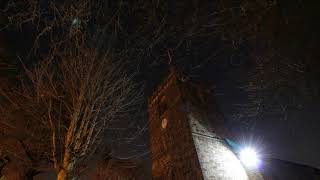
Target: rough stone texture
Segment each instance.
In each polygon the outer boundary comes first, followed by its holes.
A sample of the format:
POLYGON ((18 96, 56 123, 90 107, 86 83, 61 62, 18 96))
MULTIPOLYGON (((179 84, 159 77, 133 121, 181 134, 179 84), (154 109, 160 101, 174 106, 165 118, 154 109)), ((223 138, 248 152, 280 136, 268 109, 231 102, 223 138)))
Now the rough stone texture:
POLYGON ((253 173, 247 174, 241 163, 219 136, 227 134, 223 127, 223 119, 217 108, 216 104, 211 100, 207 98, 206 93, 200 86, 187 82, 183 82, 179 81, 175 73, 171 73, 163 84, 156 90, 154 94, 149 100, 149 122, 150 140, 152 163, 152 171, 153 179, 167 179, 196 180, 200 179, 209 180, 240 180, 255 179, 260 180, 262 177, 253 173))
POLYGON ((206 130, 206 128, 201 125, 198 121, 191 116, 189 116, 190 123, 192 130, 193 139, 197 152, 198 157, 201 167, 204 179, 207 180, 211 180, 215 179, 220 180, 248 180, 248 177, 241 163, 233 153, 226 145, 224 141, 217 135, 206 130))
POLYGON ((150 121, 149 123, 151 135, 150 140, 152 163, 152 169, 153 179, 188 179, 192 180, 197 179, 202 179, 201 169, 196 155, 196 151, 193 144, 192 137, 187 118, 181 107, 182 103, 181 95, 175 80, 176 77, 172 76, 167 81, 167 86, 161 86, 163 87, 151 100, 149 104, 149 117, 150 121), (166 128, 161 128, 161 121, 165 118, 167 119, 168 123, 166 128))

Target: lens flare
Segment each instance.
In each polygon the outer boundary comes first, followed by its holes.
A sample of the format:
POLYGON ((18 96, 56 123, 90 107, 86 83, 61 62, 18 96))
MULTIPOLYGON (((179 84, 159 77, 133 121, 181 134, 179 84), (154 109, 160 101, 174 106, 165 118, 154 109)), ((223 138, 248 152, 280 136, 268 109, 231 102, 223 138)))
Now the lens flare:
POLYGON ((258 155, 256 151, 252 148, 251 147, 247 147, 243 149, 240 152, 240 159, 241 161, 246 167, 251 168, 258 168, 259 164, 260 164, 260 160, 258 155))

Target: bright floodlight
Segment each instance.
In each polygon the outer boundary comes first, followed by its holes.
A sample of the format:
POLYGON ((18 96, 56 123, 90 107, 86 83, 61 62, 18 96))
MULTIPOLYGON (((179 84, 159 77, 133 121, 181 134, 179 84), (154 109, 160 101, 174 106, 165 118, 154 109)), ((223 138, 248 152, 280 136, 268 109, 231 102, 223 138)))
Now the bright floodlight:
POLYGON ((246 167, 251 168, 257 168, 259 165, 259 160, 260 162, 258 155, 255 150, 249 147, 248 147, 241 150, 240 155, 240 159, 241 161, 246 167))

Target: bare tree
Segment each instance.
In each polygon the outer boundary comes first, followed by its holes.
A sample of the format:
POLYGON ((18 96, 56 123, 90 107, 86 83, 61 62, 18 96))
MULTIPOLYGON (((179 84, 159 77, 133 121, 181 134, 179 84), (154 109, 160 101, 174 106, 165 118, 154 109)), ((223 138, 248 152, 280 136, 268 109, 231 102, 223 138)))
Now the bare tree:
POLYGON ((55 168, 58 173, 58 179, 70 179, 77 176, 76 170, 81 164, 86 162, 90 157, 104 141, 104 132, 113 123, 127 117, 132 114, 140 101, 142 95, 138 85, 133 82, 134 75, 127 75, 123 67, 123 62, 117 62, 112 60, 107 56, 99 56, 95 50, 85 49, 73 56, 61 56, 59 60, 46 59, 41 62, 37 67, 31 70, 26 69, 27 80, 21 81, 19 88, 4 95, 10 103, 16 106, 32 119, 33 129, 28 129, 33 133, 37 133, 44 141, 44 146, 43 151, 47 149, 50 153, 50 159, 53 163, 55 168))
MULTIPOLYGON (((141 104, 142 92, 139 85, 134 82, 135 71, 134 63, 128 63, 129 59, 114 55, 120 53, 108 48, 100 47, 101 34, 105 34, 107 29, 112 29, 117 22, 112 18, 106 18, 103 9, 108 3, 101 3, 97 1, 86 0, 69 2, 46 2, 30 0, 32 1, 9 1, 3 12, 7 13, 9 22, 23 30, 26 26, 33 29, 31 50, 27 57, 22 57, 23 61, 27 58, 40 62, 34 68, 27 64, 23 71, 20 82, 15 89, 4 89, 0 91, 7 103, 2 106, 6 113, 11 111, 8 107, 21 111, 25 118, 20 118, 28 122, 26 135, 33 137, 17 141, 23 143, 29 148, 37 144, 42 146, 30 150, 34 156, 38 156, 37 162, 47 162, 52 163, 58 174, 58 179, 71 179, 77 176, 76 170, 83 166, 90 159, 91 155, 96 153, 97 148, 105 143, 105 132, 113 124, 134 114, 141 104)), ((118 32, 119 26, 113 30, 118 32)))

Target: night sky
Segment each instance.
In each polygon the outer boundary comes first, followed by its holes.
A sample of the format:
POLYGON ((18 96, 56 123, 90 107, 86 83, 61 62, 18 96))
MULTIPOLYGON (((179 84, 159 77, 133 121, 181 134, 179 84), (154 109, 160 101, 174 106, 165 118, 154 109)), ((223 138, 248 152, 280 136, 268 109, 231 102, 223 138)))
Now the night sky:
MULTIPOLYGON (((278 0, 277 10, 267 15, 268 22, 263 27, 263 35, 257 38, 254 43, 245 41, 234 48, 230 44, 220 40, 213 39, 199 38, 193 41, 188 49, 181 47, 174 49, 171 41, 164 48, 157 44, 158 49, 172 49, 172 58, 190 77, 207 83, 212 89, 212 95, 215 96, 226 121, 226 127, 235 133, 238 143, 251 143, 262 151, 262 156, 282 159, 320 168, 320 133, 319 129, 320 125, 320 65, 319 61, 320 55, 320 41, 319 4, 316 0, 307 2, 284 0, 278 0), (253 93, 245 91, 242 87, 248 85, 253 79, 258 63, 253 63, 255 56, 265 57, 267 53, 273 53, 269 64, 280 71, 288 72, 288 85, 284 88, 280 87, 281 91, 271 90, 253 93), (252 105, 252 95, 263 101, 254 115, 243 113, 239 106, 248 104, 252 105), (303 72, 298 72, 291 70, 290 65, 303 64, 303 72), (197 59, 201 59, 201 67, 192 66, 197 59), (192 58, 186 58, 185 54, 191 54, 192 58)), ((151 56, 145 56, 142 62, 149 62, 148 58, 160 57, 158 62, 151 65, 141 66, 141 73, 139 78, 145 82, 146 88, 146 96, 150 95, 168 72, 168 56, 164 53, 159 55, 158 51, 151 56)), ((27 38, 28 30, 21 32, 6 29, 2 34, 2 38, 13 57, 25 54, 30 44, 27 38)), ((142 153, 148 151, 148 132, 147 130, 130 143, 124 142, 115 148, 119 157, 130 156, 138 152, 142 153)), ((147 119, 139 120, 139 126, 142 127, 147 123, 147 119)), ((278 76, 276 75, 268 81, 275 81, 278 76)), ((26 63, 33 64, 32 60, 26 60, 26 63)), ((148 159, 148 155, 144 155, 144 159, 148 159)))
MULTIPOLYGON (((191 70, 192 78, 205 82, 213 88, 212 94, 217 98, 218 103, 227 123, 227 127, 234 132, 240 145, 250 143, 260 149, 263 156, 295 162, 320 168, 320 145, 319 141, 320 133, 318 129, 320 123, 318 115, 320 105, 319 92, 320 82, 318 78, 320 77, 319 54, 320 50, 318 44, 320 37, 319 31, 320 27, 318 20, 320 14, 317 10, 315 1, 306 3, 299 1, 280 1, 281 9, 281 13, 275 13, 267 30, 273 41, 273 49, 278 53, 274 58, 279 60, 279 67, 282 61, 293 62, 307 62, 304 74, 297 74, 298 78, 294 78, 290 79, 293 85, 286 89, 278 100, 280 102, 267 102, 273 107, 262 110, 255 116, 249 116, 244 113, 238 117, 242 112, 236 106, 240 104, 247 104, 250 100, 250 94, 242 89, 251 79, 254 71, 254 66, 251 61, 252 57, 251 51, 257 51, 263 54, 264 49, 263 44, 271 39, 259 39, 254 46, 246 44, 242 44, 237 50, 228 50, 228 44, 226 50, 220 51, 219 44, 207 42, 206 41, 203 54, 217 52, 215 57, 209 62, 204 64, 205 68, 191 70), (310 91, 315 95, 310 98, 308 95, 296 93, 297 89, 304 88, 305 84, 310 91), (285 104, 289 104, 285 112, 282 112, 280 104, 285 104)), ((160 65, 153 69, 147 69, 146 75, 149 79, 149 94, 166 74, 167 65, 160 65)), ((272 99, 277 92, 268 92, 270 93, 257 95, 267 99, 272 99)), ((194 47, 195 51, 199 50, 199 47, 194 47)), ((191 65, 193 60, 188 60, 191 65)), ((177 55, 177 59, 183 62, 177 55)))
MULTIPOLYGON (((222 109, 231 129, 235 130, 241 138, 245 141, 252 139, 271 157, 282 159, 318 167, 320 167, 320 145, 319 141, 320 133, 318 129, 320 121, 318 115, 320 105, 319 96, 319 84, 320 71, 319 63, 316 62, 319 57, 319 47, 317 43, 320 39, 319 31, 320 25, 317 21, 319 17, 319 13, 315 8, 316 5, 311 2, 305 3, 301 1, 279 1, 283 5, 282 13, 286 17, 282 22, 274 26, 273 33, 275 40, 274 48, 281 55, 277 56, 280 65, 283 57, 288 61, 306 61, 310 63, 305 70, 305 75, 297 75, 297 78, 291 80, 293 85, 284 91, 280 96, 278 104, 282 102, 291 102, 287 104, 296 104, 293 106, 288 105, 285 113, 283 112, 276 115, 270 113, 271 109, 265 111, 254 117, 250 124, 250 129, 242 125, 236 125, 234 117, 230 116, 230 104, 234 103, 238 104, 246 101, 247 94, 237 88, 242 83, 250 79, 250 65, 245 61, 249 59, 244 56, 241 65, 235 67, 229 66, 222 68, 215 82, 220 92, 225 94, 217 97, 222 109), (296 96, 296 88, 303 87, 305 83, 312 92, 317 94, 313 99, 302 93, 296 96), (305 76, 303 80, 300 80, 301 76, 305 76)), ((272 98, 275 92, 271 92, 266 98, 272 98)), ((275 108, 282 109, 279 105, 274 105, 275 108)), ((245 119, 251 117, 241 117, 245 119)))

